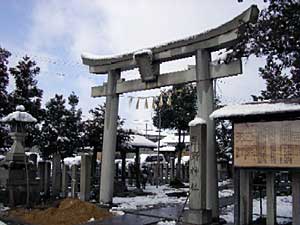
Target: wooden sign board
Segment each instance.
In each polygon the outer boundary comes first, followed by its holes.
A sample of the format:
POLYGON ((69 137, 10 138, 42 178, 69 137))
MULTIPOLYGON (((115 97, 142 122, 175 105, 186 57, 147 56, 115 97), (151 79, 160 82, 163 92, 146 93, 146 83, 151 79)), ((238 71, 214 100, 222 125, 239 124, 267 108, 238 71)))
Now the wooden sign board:
POLYGON ((234 123, 234 165, 237 167, 244 167, 289 168, 300 168, 300 120, 296 120, 292 121, 261 122, 249 123, 234 123))

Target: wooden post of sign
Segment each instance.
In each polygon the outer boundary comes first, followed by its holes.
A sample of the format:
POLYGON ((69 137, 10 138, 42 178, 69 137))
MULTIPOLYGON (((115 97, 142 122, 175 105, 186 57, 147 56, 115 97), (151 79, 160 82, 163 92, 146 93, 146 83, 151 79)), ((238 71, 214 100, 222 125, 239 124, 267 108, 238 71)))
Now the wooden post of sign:
POLYGON ((103 149, 102 154, 101 172, 100 193, 100 203, 105 204, 111 204, 113 195, 114 173, 114 163, 116 147, 117 125, 118 110, 119 100, 119 96, 116 92, 116 88, 117 80, 119 80, 121 74, 120 70, 113 70, 109 71, 107 85, 108 91, 106 99, 106 103, 104 127, 103 149))
POLYGON ((234 190, 234 225, 240 225, 240 169, 238 168, 234 168, 233 170, 234 176, 233 174, 234 190))
POLYGON ((267 225, 275 225, 276 223, 276 199, 275 180, 275 173, 273 172, 267 172, 266 175, 266 181, 267 199, 267 225))
POLYGON ((251 224, 252 222, 252 210, 253 206, 252 189, 252 173, 249 171, 241 168, 240 173, 240 189, 240 193, 239 197, 240 201, 240 224, 247 225, 251 224))
POLYGON ((292 193, 293 201, 292 199, 293 205, 293 224, 300 224, 300 173, 298 172, 296 172, 292 174, 292 193))
POLYGON ((197 95, 198 111, 197 113, 199 117, 204 119, 207 123, 207 169, 206 184, 208 192, 207 193, 207 208, 212 210, 212 214, 213 218, 218 220, 219 216, 218 199, 217 172, 216 148, 215 147, 215 124, 213 120, 208 117, 213 112, 214 106, 213 82, 210 78, 209 70, 210 56, 210 52, 206 50, 197 50, 196 55, 196 74, 197 80, 206 79, 205 81, 197 82, 197 95))

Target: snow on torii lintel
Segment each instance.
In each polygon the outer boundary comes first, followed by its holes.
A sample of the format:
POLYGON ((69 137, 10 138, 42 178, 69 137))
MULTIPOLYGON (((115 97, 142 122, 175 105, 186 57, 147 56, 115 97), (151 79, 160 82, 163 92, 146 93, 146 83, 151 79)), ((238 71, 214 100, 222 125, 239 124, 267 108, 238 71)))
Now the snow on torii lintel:
POLYGON ((105 60, 113 58, 116 59, 120 58, 120 59, 129 53, 124 54, 114 55, 99 55, 85 52, 81 54, 81 58, 83 58, 91 60, 105 60))
POLYGON ((142 49, 140 50, 139 50, 133 53, 133 58, 134 60, 137 56, 142 55, 148 55, 152 60, 152 50, 150 49, 142 49))
POLYGON ((276 114, 292 112, 300 112, 300 104, 298 103, 285 103, 283 102, 273 103, 270 102, 268 103, 246 104, 226 106, 213 112, 210 116, 211 119, 225 118, 240 117, 259 115, 263 115, 276 114))

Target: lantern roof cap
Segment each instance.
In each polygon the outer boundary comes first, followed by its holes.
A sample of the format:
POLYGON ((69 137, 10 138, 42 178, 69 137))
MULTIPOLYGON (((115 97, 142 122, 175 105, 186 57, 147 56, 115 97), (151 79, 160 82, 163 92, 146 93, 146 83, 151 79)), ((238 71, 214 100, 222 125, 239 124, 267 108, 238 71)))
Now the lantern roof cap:
POLYGON ((30 114, 26 112, 23 111, 25 111, 25 107, 23 105, 19 105, 16 107, 16 111, 13 112, 9 114, 5 117, 3 117, 0 121, 3 122, 20 122, 29 123, 33 123, 37 122, 37 119, 35 118, 30 114))

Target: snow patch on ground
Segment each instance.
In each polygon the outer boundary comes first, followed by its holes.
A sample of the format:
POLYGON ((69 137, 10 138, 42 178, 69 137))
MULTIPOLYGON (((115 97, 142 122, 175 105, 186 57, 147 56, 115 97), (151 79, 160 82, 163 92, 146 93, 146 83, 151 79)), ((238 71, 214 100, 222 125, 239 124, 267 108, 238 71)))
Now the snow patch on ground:
MULTIPOLYGON (((292 196, 278 196, 276 200, 277 200, 277 216, 281 218, 277 218, 277 222, 280 224, 291 222, 292 218, 292 196), (288 218, 282 218, 283 217, 290 217, 288 218)), ((227 223, 233 223, 234 221, 234 209, 233 205, 231 205, 224 208, 222 210, 221 217, 227 221, 227 223)), ((258 214, 260 214, 260 203, 259 199, 254 199, 253 202, 253 214, 257 214, 252 216, 254 220, 258 218, 258 214)), ((262 200, 262 214, 266 216, 266 198, 265 198, 263 199, 262 200)))
MULTIPOLYGON (((162 204, 176 204, 181 203, 182 205, 186 201, 186 197, 169 197, 165 194, 173 192, 184 192, 182 191, 188 192, 190 188, 182 188, 178 189, 172 188, 167 185, 162 185, 157 188, 154 186, 146 186, 145 192, 149 192, 153 195, 142 196, 130 197, 113 197, 113 203, 119 205, 112 208, 113 212, 127 210, 136 210, 152 208, 155 206, 162 204)), ((219 197, 228 197, 233 195, 233 190, 229 189, 225 189, 219 192, 219 197)), ((220 185, 226 185, 232 182, 230 180, 226 180, 218 183, 220 185)), ((129 188, 130 190, 135 188, 129 188)))
POLYGON ((225 190, 219 191, 219 198, 233 196, 234 192, 232 189, 223 189, 225 190))
POLYGON ((226 179, 228 180, 220 181, 218 183, 219 188, 221 186, 223 186, 228 185, 232 183, 232 180, 230 179, 226 179))
POLYGON ((113 211, 131 210, 144 209, 152 208, 157 205, 162 204, 173 204, 184 203, 186 199, 186 197, 179 197, 181 198, 173 197, 169 197, 165 194, 167 193, 177 191, 179 192, 188 190, 186 188, 182 189, 177 189, 171 188, 165 185, 157 187, 153 186, 146 186, 145 192, 150 192, 154 194, 152 195, 143 196, 129 197, 114 197, 113 199, 113 203, 119 205, 116 207, 112 207, 113 211))
POLYGON ((162 222, 158 222, 157 225, 175 225, 176 223, 176 221, 160 221, 162 222))

